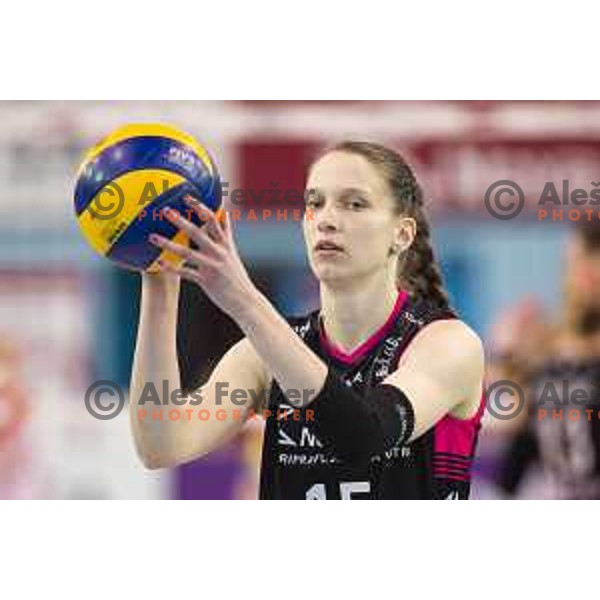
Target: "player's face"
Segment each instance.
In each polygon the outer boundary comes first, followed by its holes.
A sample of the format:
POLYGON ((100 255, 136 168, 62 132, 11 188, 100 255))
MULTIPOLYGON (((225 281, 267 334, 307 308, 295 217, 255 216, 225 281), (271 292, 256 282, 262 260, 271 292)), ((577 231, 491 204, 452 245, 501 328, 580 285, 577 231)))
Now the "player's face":
POLYGON ((583 320, 588 320, 596 314, 600 319, 600 251, 587 249, 581 237, 574 237, 569 243, 567 255, 566 281, 569 299, 575 309, 580 313, 583 320))
POLYGON ((394 202, 387 184, 379 172, 364 157, 346 152, 330 152, 314 164, 309 174, 306 195, 306 212, 303 226, 310 266, 320 281, 338 285, 359 281, 379 271, 383 273, 395 272, 396 256, 390 256, 390 247, 404 235, 405 222, 411 219, 403 219, 394 213, 394 202))

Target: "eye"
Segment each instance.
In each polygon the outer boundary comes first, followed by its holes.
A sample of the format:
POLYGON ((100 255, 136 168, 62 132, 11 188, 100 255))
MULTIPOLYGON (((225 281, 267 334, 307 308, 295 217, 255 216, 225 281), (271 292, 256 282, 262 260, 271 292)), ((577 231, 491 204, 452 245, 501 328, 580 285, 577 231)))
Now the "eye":
POLYGON ((354 195, 347 199, 346 204, 351 210, 356 211, 363 210, 361 209, 366 208, 367 204, 366 200, 360 196, 354 195))
POLYGON ((322 199, 313 191, 309 191, 306 195, 305 206, 308 208, 317 208, 323 204, 322 199))

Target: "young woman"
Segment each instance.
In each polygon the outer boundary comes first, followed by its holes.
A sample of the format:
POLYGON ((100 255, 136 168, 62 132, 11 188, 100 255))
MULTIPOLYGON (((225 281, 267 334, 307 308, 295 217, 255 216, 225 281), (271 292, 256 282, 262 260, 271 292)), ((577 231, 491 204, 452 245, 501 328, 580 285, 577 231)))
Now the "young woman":
MULTIPOLYGON (((312 166, 308 174, 304 234, 310 266, 320 283, 321 309, 301 318, 284 320, 252 283, 237 253, 229 220, 221 224, 213 214, 200 229, 181 217, 170 219, 193 239, 199 250, 189 249, 154 235, 150 241, 187 259, 184 267, 174 268, 163 263, 161 275, 143 275, 141 315, 131 386, 131 421, 138 451, 147 468, 171 467, 209 452, 241 429, 240 403, 222 390, 245 389, 252 400, 241 407, 243 414, 268 409, 263 450, 260 498, 304 499, 468 498, 470 469, 484 405, 482 393, 483 351, 479 337, 450 310, 429 239, 429 226, 424 213, 422 193, 410 168, 397 153, 381 145, 346 141, 328 150, 312 166), (199 284, 211 300, 237 322, 246 337, 225 354, 201 390, 202 407, 213 415, 221 408, 228 418, 161 420, 139 419, 138 401, 145 384, 152 381, 159 391, 167 379, 171 390, 180 386, 175 343, 179 278, 199 284)), ((173 407, 183 412, 194 406, 192 395, 173 407)))

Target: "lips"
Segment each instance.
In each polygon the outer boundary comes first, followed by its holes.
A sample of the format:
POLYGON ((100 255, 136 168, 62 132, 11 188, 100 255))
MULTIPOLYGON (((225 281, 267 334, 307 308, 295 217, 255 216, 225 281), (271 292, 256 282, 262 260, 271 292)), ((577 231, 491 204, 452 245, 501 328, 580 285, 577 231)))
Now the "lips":
POLYGON ((315 246, 315 251, 319 252, 320 251, 341 252, 345 251, 343 247, 331 241, 321 240, 315 246))

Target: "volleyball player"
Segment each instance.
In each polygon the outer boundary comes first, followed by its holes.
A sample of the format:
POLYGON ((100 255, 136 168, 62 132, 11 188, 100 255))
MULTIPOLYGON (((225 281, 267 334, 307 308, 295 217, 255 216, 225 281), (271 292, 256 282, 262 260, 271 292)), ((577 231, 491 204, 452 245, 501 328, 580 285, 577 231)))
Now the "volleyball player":
POLYGON ((507 493, 518 495, 533 495, 548 498, 600 498, 600 225, 586 222, 574 229, 567 245, 563 308, 556 322, 548 322, 532 300, 525 301, 499 319, 493 335, 495 346, 494 367, 501 376, 514 380, 526 390, 529 400, 529 410, 522 412, 517 421, 518 427, 506 456, 500 483, 507 493))
MULTIPOLYGON (((195 241, 195 251, 154 235, 151 242, 186 259, 186 265, 178 269, 163 263, 161 275, 143 275, 141 313, 131 384, 131 421, 138 452, 148 468, 172 467, 210 452, 240 430, 244 420, 232 418, 157 420, 139 418, 139 398, 146 382, 153 382, 160 391, 164 379, 175 389, 180 383, 175 344, 179 279, 199 284, 210 299, 237 323, 246 336, 225 354, 201 390, 203 408, 213 413, 220 408, 232 416, 240 404, 221 394, 222 388, 251 390, 254 400, 243 406, 243 414, 267 408, 260 483, 260 499, 309 499, 468 498, 470 483, 470 469, 484 405, 482 394, 483 351, 480 339, 450 308, 430 241, 430 228, 424 211, 422 191, 409 167, 399 154, 383 146, 361 142, 343 142, 324 153, 309 169, 303 230, 310 265, 320 284, 321 309, 300 318, 284 319, 252 283, 237 253, 229 220, 221 224, 213 213, 201 229, 183 218, 169 218, 195 241)), ((183 413, 192 406, 191 394, 184 406, 175 406, 183 413)))

